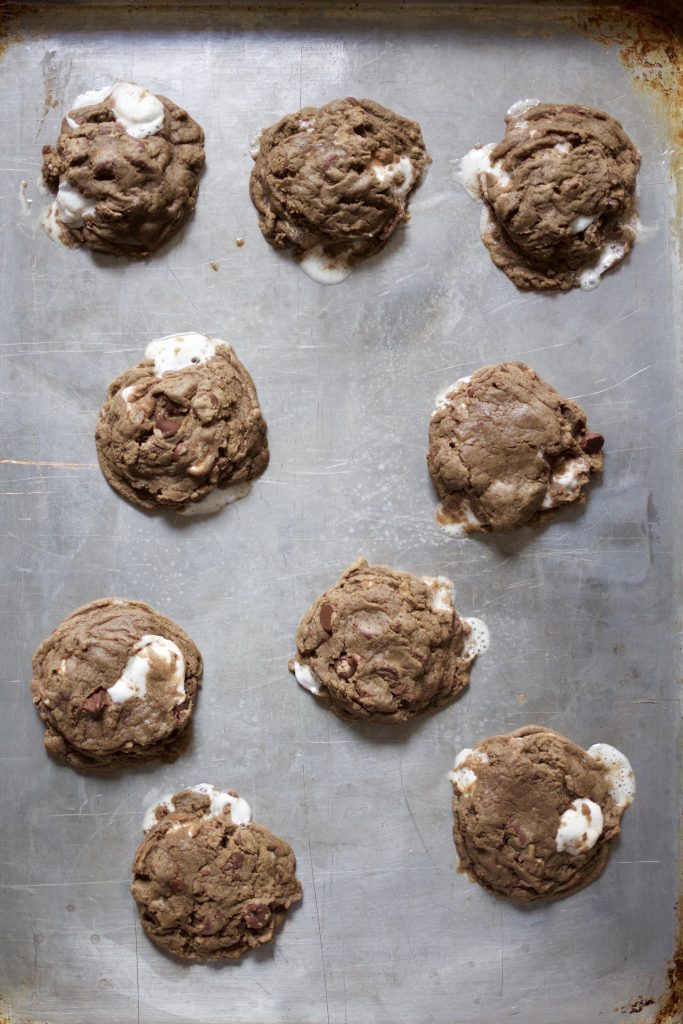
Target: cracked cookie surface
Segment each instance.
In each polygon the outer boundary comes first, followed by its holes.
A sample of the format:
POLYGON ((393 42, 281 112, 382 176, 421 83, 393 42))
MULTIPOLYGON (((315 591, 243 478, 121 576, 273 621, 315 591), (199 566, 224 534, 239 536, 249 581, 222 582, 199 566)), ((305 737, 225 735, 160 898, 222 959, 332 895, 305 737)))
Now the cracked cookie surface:
POLYGON ((189 334, 159 339, 148 346, 146 360, 121 374, 109 387, 108 396, 101 409, 96 430, 96 446, 101 469, 110 485, 124 498, 147 511, 165 508, 188 513, 213 511, 245 494, 251 482, 265 470, 269 460, 267 431, 252 378, 229 345, 203 335, 189 334))
POLYGON ((145 258, 160 248, 181 228, 195 208, 200 173, 204 165, 204 136, 201 128, 186 111, 164 96, 157 96, 131 83, 118 83, 110 88, 83 93, 63 120, 56 145, 43 147, 43 178, 47 187, 57 194, 46 221, 48 232, 67 244, 118 256, 145 258))
POLYGON ((513 106, 506 117, 506 133, 499 143, 473 149, 461 162, 461 178, 470 192, 485 203, 486 213, 482 223, 482 238, 494 262, 521 290, 566 290, 576 287, 594 288, 604 274, 626 258, 637 236, 636 181, 641 156, 618 121, 603 111, 574 105, 524 101, 513 106))
POLYGON ((619 833, 622 814, 635 795, 632 769, 619 752, 599 744, 585 751, 570 740, 549 729, 532 724, 510 734, 486 738, 474 748, 462 750, 450 775, 453 785, 454 839, 462 869, 489 891, 521 903, 565 897, 596 880, 606 866, 612 842, 619 833), (605 748, 621 758, 621 788, 601 757, 600 750, 605 748))
POLYGON ((51 754, 75 767, 94 770, 110 770, 140 761, 173 759, 178 753, 191 718, 202 674, 202 658, 195 644, 177 624, 142 602, 102 599, 80 608, 67 617, 37 649, 33 658, 32 699, 45 725, 45 746, 51 754))
POLYGON ((290 907, 302 898, 302 888, 295 875, 296 859, 289 845, 262 826, 252 822, 249 806, 235 793, 222 793, 211 786, 203 785, 183 790, 159 804, 134 858, 132 894, 139 910, 143 928, 150 939, 167 952, 184 959, 202 961, 239 958, 250 950, 270 942, 290 907))
POLYGON ((585 502, 585 488, 591 476, 603 470, 603 436, 587 428, 585 414, 573 400, 565 399, 523 362, 512 361, 482 368, 455 384, 439 397, 429 427, 428 469, 441 503, 436 520, 453 535, 482 531, 504 531, 539 522, 565 505, 585 502))
POLYGON ((384 566, 371 566, 362 558, 348 568, 337 583, 316 600, 301 621, 296 634, 297 652, 289 667, 299 682, 342 718, 396 723, 445 706, 454 700, 468 684, 471 667, 477 652, 467 644, 473 627, 458 616, 452 605, 452 584, 444 578, 422 578, 384 566))
POLYGON ((253 167, 250 183, 251 196, 259 214, 259 225, 266 240, 277 249, 290 249, 296 261, 315 259, 324 276, 324 266, 347 269, 381 250, 398 226, 408 220, 407 203, 428 161, 419 125, 370 100, 346 99, 333 101, 321 107, 307 107, 262 130, 255 141, 253 167))

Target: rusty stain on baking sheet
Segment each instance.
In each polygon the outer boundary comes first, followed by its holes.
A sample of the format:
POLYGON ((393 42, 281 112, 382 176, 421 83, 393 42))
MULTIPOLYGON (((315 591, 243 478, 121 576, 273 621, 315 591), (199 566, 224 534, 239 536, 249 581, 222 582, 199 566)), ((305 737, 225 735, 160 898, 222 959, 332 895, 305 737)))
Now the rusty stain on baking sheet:
POLYGON ((681 229, 683 222, 683 126, 681 122, 681 111, 683 107, 683 7, 678 0, 662 0, 657 4, 649 1, 644 3, 624 3, 605 6, 599 5, 564 13, 561 18, 564 23, 597 42, 606 46, 618 45, 621 62, 632 72, 635 86, 650 92, 656 108, 663 117, 671 142, 670 173, 675 186, 675 214, 672 225, 680 244, 683 240, 681 229))
MULTIPOLYGON (((623 65, 631 72, 635 88, 648 91, 655 110, 665 123, 670 144, 670 173, 676 186, 674 227, 680 239, 683 207, 683 0, 640 3, 565 3, 540 1, 490 5, 433 3, 390 5, 396 22, 405 14, 418 23, 446 15, 456 24, 493 24, 502 18, 518 19, 513 31, 519 35, 546 36, 561 32, 577 32, 606 47, 616 47, 623 65)), ((27 33, 36 38, 64 13, 59 4, 6 2, 0 0, 0 61, 10 47, 23 41, 27 33), (25 24, 19 21, 23 14, 31 19, 25 24)), ((632 1015, 647 1013, 648 1024, 672 1024, 683 1019, 683 941, 682 937, 667 970, 668 984, 656 1007, 654 997, 643 996, 616 1012, 632 1015)), ((98 9, 105 23, 114 23, 119 17, 146 16, 150 24, 176 18, 181 5, 172 3, 118 3, 101 6, 93 1, 68 5, 69 17, 81 11, 92 13, 98 9)), ((266 11, 266 5, 235 3, 229 6, 211 2, 188 5, 183 16, 187 30, 225 23, 227 6, 252 14, 256 25, 266 11)), ((371 21, 383 12, 381 4, 367 3, 362 10, 355 4, 339 4, 317 11, 317 16, 371 21)), ((0 464, 73 470, 98 468, 96 464, 14 459, 1 459, 0 464)), ((276 5, 275 17, 311 17, 316 13, 314 3, 276 5)), ((51 79, 46 90, 45 113, 57 103, 51 79)), ((0 1024, 13 1024, 10 1008, 0 1007, 0 1024)), ((211 261, 211 270, 218 271, 218 262, 211 261)), ((523 704, 527 697, 520 693, 518 700, 523 704)))
POLYGON ((660 1001, 657 1016, 653 1019, 652 1024, 676 1024, 683 1019, 683 942, 679 941, 678 947, 667 970, 668 990, 660 1001))

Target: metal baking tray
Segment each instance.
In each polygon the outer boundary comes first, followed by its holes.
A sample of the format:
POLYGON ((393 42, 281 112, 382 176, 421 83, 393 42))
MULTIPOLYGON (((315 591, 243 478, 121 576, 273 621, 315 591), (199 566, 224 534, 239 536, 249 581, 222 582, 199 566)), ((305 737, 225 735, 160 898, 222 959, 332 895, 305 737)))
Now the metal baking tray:
POLYGON ((3 5, 0 308, 2 643, 1 698, 0 1005, 11 1024, 165 1024, 172 1021, 250 1024, 585 1024, 678 1020, 677 975, 680 792, 679 600, 680 301, 678 163, 679 40, 674 23, 618 4, 524 3, 342 5, 109 3, 3 5), (478 234, 480 209, 455 182, 452 162, 476 143, 501 138, 505 109, 526 96, 598 106, 618 116, 642 152, 640 213, 649 235, 595 292, 551 296, 519 293, 492 264, 478 234), (606 741, 628 753, 639 790, 603 877, 568 900, 524 912, 491 896, 456 871, 447 773, 460 747, 531 722, 548 724, 583 745, 606 741), (110 379, 138 360, 150 338, 187 330, 211 333, 230 341, 255 378, 268 425, 273 461, 248 498, 210 520, 144 515, 114 496, 97 469, 92 432, 110 379), (250 137, 286 112, 346 95, 369 96, 420 122, 434 163, 412 203, 412 222, 386 249, 338 287, 322 288, 265 245, 248 194, 250 137), (92 778, 49 761, 29 694, 31 653, 57 622, 79 605, 106 594, 145 600, 177 620, 198 643, 207 664, 191 749, 175 763, 92 778), (549 528, 498 538, 451 540, 437 529, 424 454, 433 395, 477 366, 509 358, 524 359, 562 392, 577 399, 607 440, 604 481, 592 486, 585 511, 564 513, 549 528), (286 671, 298 619, 313 598, 359 554, 421 574, 447 574, 456 581, 458 609, 486 619, 493 639, 462 699, 437 715, 401 729, 348 725, 315 704, 286 671), (39 228, 41 144, 55 140, 61 115, 79 91, 121 78, 139 81, 183 104, 206 128, 207 160, 196 216, 176 244, 143 264, 128 264, 57 246, 39 228), (145 808, 161 794, 203 781, 240 790, 260 821, 288 840, 296 851, 305 896, 271 947, 220 968, 183 965, 164 956, 143 936, 129 892, 129 871, 145 808))

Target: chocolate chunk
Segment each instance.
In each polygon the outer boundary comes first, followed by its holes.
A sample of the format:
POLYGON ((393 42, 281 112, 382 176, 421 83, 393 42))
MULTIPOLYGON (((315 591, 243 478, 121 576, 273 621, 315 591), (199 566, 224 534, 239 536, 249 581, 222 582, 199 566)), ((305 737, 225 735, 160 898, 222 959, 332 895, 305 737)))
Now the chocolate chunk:
POLYGON ((604 436, 598 433, 591 431, 586 431, 579 439, 580 448, 588 454, 596 454, 600 452, 604 444, 604 436))
POLYGON ((347 655, 338 659, 334 664, 334 670, 339 677, 345 679, 351 679, 357 670, 357 659, 351 655, 347 655))
POLYGON ((176 876, 170 880, 169 884, 169 888, 171 892, 176 893, 180 892, 184 889, 184 885, 182 879, 176 876))
POLYGON ((83 710, 95 714, 100 713, 106 707, 110 705, 112 701, 106 689, 98 687, 87 697, 82 706, 83 710))
POLYGON ((227 864, 234 874, 238 872, 245 860, 245 856, 244 853, 238 850, 231 853, 227 860, 227 864))
POLYGON ((181 424, 177 421, 170 418, 160 413, 155 420, 155 426, 162 434, 165 438, 174 436, 180 428, 181 424))
POLYGON ((268 906, 262 903, 249 905, 246 909, 244 915, 244 920, 246 925, 249 930, 259 930, 263 928, 270 918, 271 914, 268 906))
POLYGON ((319 618, 322 628, 328 633, 332 633, 332 618, 334 611, 333 606, 326 602, 320 606, 319 618))
POLYGON ((391 687, 391 691, 394 696, 399 696, 405 693, 408 689, 410 685, 410 681, 404 681, 391 687))
POLYGON ((175 446, 173 450, 171 455, 172 461, 178 461, 186 454, 188 449, 187 445, 181 443, 175 446))

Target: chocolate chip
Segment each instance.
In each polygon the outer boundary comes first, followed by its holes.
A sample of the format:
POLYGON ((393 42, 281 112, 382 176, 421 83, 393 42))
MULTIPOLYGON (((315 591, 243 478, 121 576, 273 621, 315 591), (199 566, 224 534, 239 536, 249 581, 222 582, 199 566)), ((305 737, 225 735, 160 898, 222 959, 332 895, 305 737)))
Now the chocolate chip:
POLYGON ((111 698, 106 690, 102 687, 98 687, 87 697, 82 706, 83 710, 95 714, 100 713, 105 707, 109 706, 112 702, 111 698))
POLYGON ((226 873, 230 870, 233 880, 239 878, 239 870, 244 862, 245 860, 245 854, 238 850, 231 853, 227 860, 227 861, 223 868, 226 873))
POLYGON ((244 922, 249 930, 261 930, 266 924, 271 916, 269 907, 264 904, 252 904, 246 908, 244 915, 244 922))
POLYGON ((406 692, 410 685, 409 681, 405 681, 391 687, 391 691, 394 696, 400 696, 406 692))
POLYGON ((165 438, 174 436, 178 431, 180 429, 181 423, 162 414, 160 414, 156 417, 155 426, 165 438))
POLYGON ((327 633, 332 633, 332 618, 334 610, 333 606, 326 602, 321 605, 319 613, 319 620, 322 627, 327 633))
POLYGON ((390 666, 383 665, 378 667, 374 667, 374 672, 382 678, 386 680, 398 680, 399 674, 397 670, 390 666))
POLYGON ((187 452, 187 445, 181 443, 175 446, 173 450, 171 455, 172 461, 179 461, 187 452))
POLYGON ((351 655, 345 655, 335 661, 333 667, 335 672, 340 678, 349 679, 353 677, 357 669, 357 659, 351 655))
POLYGON ((172 893, 176 893, 180 892, 184 889, 184 885, 182 880, 179 876, 175 876, 170 880, 169 884, 169 888, 172 893))
POLYGON ((209 401, 213 408, 218 408, 220 404, 218 397, 214 394, 212 392, 209 396, 209 401))
POLYGON ((604 438, 601 434, 591 431, 586 431, 579 439, 579 443, 582 450, 588 454, 596 454, 600 452, 604 444, 604 438))

